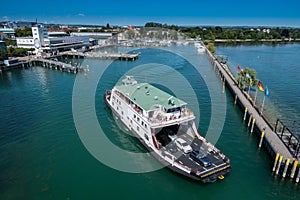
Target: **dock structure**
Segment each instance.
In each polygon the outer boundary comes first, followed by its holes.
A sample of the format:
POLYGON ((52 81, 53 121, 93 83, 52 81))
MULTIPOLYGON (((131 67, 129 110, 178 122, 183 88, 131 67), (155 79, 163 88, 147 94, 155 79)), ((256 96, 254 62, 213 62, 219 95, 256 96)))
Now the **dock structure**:
MULTIPOLYGON (((268 121, 261 113, 257 106, 248 93, 239 88, 238 84, 235 78, 231 72, 228 68, 226 64, 221 63, 219 59, 206 48, 207 55, 214 69, 214 70, 221 80, 223 87, 223 93, 225 85, 226 86, 235 99, 234 102, 236 104, 240 107, 243 112, 243 119, 248 125, 251 134, 254 129, 258 136, 260 140, 258 145, 259 149, 263 144, 269 153, 275 160, 273 171, 274 173, 276 169, 276 174, 283 171, 283 178, 287 174, 294 174, 290 176, 293 178, 297 168, 298 174, 300 174, 300 169, 298 165, 300 155, 293 153, 278 135, 271 124, 268 121), (291 168, 293 168, 291 173, 290 172, 291 168), (294 165, 294 167, 290 166, 294 165)), ((299 178, 295 180, 298 182, 299 178)))
POLYGON ((133 61, 139 58, 140 54, 141 53, 131 53, 133 54, 125 53, 112 53, 94 52, 78 52, 69 51, 58 54, 61 56, 64 56, 82 58, 88 58, 103 59, 120 60, 124 60, 129 61, 127 60, 133 61))
POLYGON ((13 65, 7 66, 3 66, 0 68, 1 72, 4 71, 20 68, 25 68, 37 66, 41 66, 47 68, 55 70, 59 70, 63 72, 73 73, 76 74, 79 72, 85 72, 89 70, 88 67, 84 67, 79 64, 81 63, 75 64, 70 64, 56 60, 47 59, 43 58, 35 58, 33 57, 31 58, 19 60, 21 61, 13 65))
POLYGON ((52 69, 63 71, 76 74, 77 73, 84 70, 84 68, 79 65, 74 65, 62 62, 56 60, 52 60, 40 58, 34 58, 27 61, 32 65, 38 65, 52 69))

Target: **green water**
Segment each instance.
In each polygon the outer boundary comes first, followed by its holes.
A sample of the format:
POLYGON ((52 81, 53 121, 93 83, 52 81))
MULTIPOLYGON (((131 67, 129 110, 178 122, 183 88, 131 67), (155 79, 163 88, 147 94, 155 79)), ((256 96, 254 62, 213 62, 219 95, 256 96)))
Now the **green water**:
MULTIPOLYGON (((186 52, 190 55, 195 54, 196 61, 203 70, 202 77, 183 59, 167 51, 156 49, 142 49, 140 59, 134 62, 124 62, 116 61, 105 71, 98 84, 95 99, 95 108, 98 120, 108 138, 116 145, 123 149, 135 152, 145 152, 144 148, 134 138, 120 130, 109 110, 103 103, 102 97, 104 90, 110 88, 126 73, 137 66, 147 63, 159 63, 167 65, 184 75, 195 91, 199 100, 200 120, 200 131, 204 136, 209 129, 208 125, 213 115, 211 107, 212 103, 208 101, 210 88, 204 83, 209 80, 215 90, 221 96, 215 101, 225 102, 226 106, 225 121, 221 135, 216 145, 231 159, 232 171, 224 180, 209 184, 202 184, 191 181, 172 173, 167 169, 146 173, 125 173, 111 168, 96 159, 90 154, 81 141, 77 132, 73 118, 72 109, 72 94, 75 78, 83 78, 87 83, 95 81, 95 71, 104 67, 110 61, 94 60, 87 60, 82 63, 90 65, 90 73, 75 75, 38 67, 27 69, 22 69, 5 72, 0 75, 0 191, 0 199, 273 199, 300 199, 300 187, 291 181, 272 175, 271 170, 273 163, 264 149, 257 149, 258 141, 255 135, 250 135, 246 126, 242 119, 242 114, 238 107, 234 106, 233 99, 227 91, 223 95, 220 82, 214 73, 205 55, 196 55, 194 46, 181 47, 170 47, 170 50, 186 52)), ((143 76, 136 78, 149 80, 159 72, 163 80, 167 76, 168 70, 151 69, 147 78, 143 76)), ((218 129, 218 118, 213 118, 212 129, 218 129)), ((92 110, 87 109, 82 112, 83 117, 92 110)), ((115 51, 128 51, 133 49, 116 49, 115 51)), ((189 94, 183 97, 188 103, 189 94)), ((106 149, 99 147, 106 154, 106 149)), ((87 134, 93 130, 86 129, 87 134)), ((180 83, 174 87, 181 87, 180 83)))

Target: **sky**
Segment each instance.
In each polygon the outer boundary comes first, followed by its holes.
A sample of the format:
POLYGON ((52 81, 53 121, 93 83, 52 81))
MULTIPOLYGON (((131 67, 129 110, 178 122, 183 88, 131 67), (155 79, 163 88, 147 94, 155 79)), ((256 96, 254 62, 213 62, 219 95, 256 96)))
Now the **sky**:
POLYGON ((70 1, 62 0, 53 0, 49 1, 45 0, 19 0, 11 1, 5 0, 0 3, 0 21, 37 21, 43 23, 68 24, 84 24, 105 25, 108 23, 111 25, 143 25, 147 22, 155 22, 180 25, 193 26, 201 26, 205 25, 220 26, 279 26, 300 27, 300 0, 251 0, 247 1, 227 0, 186 0, 182 1, 170 0, 112 0, 74 0, 70 1))

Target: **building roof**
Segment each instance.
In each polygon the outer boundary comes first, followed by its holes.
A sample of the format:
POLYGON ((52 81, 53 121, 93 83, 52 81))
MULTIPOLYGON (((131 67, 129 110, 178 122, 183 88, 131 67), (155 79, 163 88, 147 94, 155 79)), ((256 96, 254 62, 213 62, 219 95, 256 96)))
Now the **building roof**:
POLYGON ((6 34, 14 34, 15 33, 13 29, 9 28, 0 28, 0 32, 2 32, 6 34))
POLYGON ((156 109, 157 105, 160 105, 167 109, 176 108, 176 107, 180 107, 187 104, 187 103, 161 90, 147 83, 138 83, 140 84, 124 85, 120 85, 115 88, 119 91, 134 102, 145 111, 148 111, 156 109))

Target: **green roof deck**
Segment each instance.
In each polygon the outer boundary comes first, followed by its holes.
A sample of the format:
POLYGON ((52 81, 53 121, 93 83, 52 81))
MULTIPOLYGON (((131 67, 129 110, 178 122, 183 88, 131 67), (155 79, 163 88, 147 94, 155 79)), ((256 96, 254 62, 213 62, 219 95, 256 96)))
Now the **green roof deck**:
POLYGON ((145 111, 150 111, 156 109, 156 106, 159 105, 163 106, 164 108, 169 109, 173 108, 180 107, 187 104, 187 103, 161 90, 147 83, 138 83, 140 84, 128 85, 123 85, 115 86, 117 90, 118 90, 124 95, 134 102, 145 111))

